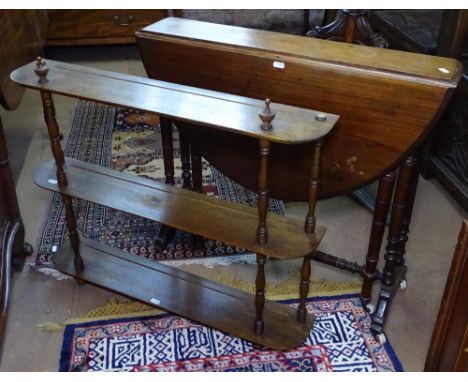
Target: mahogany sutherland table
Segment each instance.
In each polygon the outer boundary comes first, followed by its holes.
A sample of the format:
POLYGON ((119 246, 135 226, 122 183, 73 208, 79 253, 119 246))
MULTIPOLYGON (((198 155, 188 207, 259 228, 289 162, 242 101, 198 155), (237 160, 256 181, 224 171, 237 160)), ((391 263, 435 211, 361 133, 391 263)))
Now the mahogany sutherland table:
POLYGON ((47 62, 40 58, 14 71, 10 76, 17 84, 40 91, 54 159, 39 168, 35 175, 37 185, 61 194, 65 208, 70 241, 62 246, 54 258, 57 268, 80 279, 124 294, 270 348, 287 349, 302 344, 310 332, 314 317, 306 312, 305 301, 308 293, 310 274, 310 253, 315 251, 325 232, 325 227, 316 226, 315 208, 318 192, 321 148, 327 135, 338 120, 338 116, 306 109, 253 99, 52 61, 47 62), (258 206, 254 208, 224 201, 195 192, 64 157, 52 97, 53 93, 158 113, 163 125, 190 123, 193 129, 196 125, 203 131, 222 131, 235 139, 239 134, 257 142, 257 161, 243 170, 257 174, 258 206), (127 253, 91 240, 78 237, 71 197, 83 199, 160 222, 168 226, 236 245, 257 253, 256 295, 252 295, 127 253), (308 144, 311 156, 309 175, 304 184, 309 194, 309 211, 304 222, 282 216, 267 213, 268 187, 271 182, 270 169, 274 169, 274 163, 269 163, 270 152, 284 145, 299 147, 308 144), (298 293, 300 300, 297 310, 264 298, 265 278, 264 266, 267 257, 287 259, 303 257, 303 265, 298 293))
MULTIPOLYGON (((340 119, 323 150, 319 198, 327 198, 349 193, 376 180, 380 181, 365 266, 350 262, 345 259, 315 251, 311 256, 316 260, 360 274, 363 278, 361 297, 366 304, 370 302, 372 284, 377 279, 383 283, 372 328, 381 335, 388 305, 395 290, 405 275, 404 255, 418 175, 415 151, 442 113, 462 74, 461 64, 456 60, 278 33, 176 18, 167 18, 137 32, 137 40, 148 76, 156 79, 262 99, 268 97, 275 102, 339 114, 340 119), (376 270, 385 227, 385 219, 393 198, 391 221, 383 271, 376 270), (401 165, 397 179, 395 171, 401 165)), ((252 190, 258 190, 254 173, 242 171, 256 162, 255 141, 241 135, 229 136, 223 131, 194 128, 188 122, 178 128, 192 149, 234 180, 252 190)), ((270 157, 271 169, 270 195, 285 201, 304 201, 308 199, 307 182, 311 160, 309 144, 299 146, 275 145, 270 157)))

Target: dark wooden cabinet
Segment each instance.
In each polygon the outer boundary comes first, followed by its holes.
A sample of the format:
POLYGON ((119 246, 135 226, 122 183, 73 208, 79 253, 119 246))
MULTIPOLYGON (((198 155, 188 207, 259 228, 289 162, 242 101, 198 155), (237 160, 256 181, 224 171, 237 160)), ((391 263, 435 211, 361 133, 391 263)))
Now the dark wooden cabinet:
POLYGON ((122 44, 135 43, 135 32, 140 29, 165 17, 166 15, 166 10, 162 9, 142 10, 144 9, 130 10, 115 10, 106 9, 102 10, 48 10, 49 24, 47 46, 89 45, 122 44))
MULTIPOLYGON (((0 66, 0 106, 8 110, 13 110, 17 108, 23 95, 24 89, 14 84, 9 77, 10 71, 20 65, 24 64, 41 53, 45 41, 47 21, 45 11, 37 10, 0 10, 0 55, 2 59, 0 66)), ((9 294, 11 287, 11 269, 21 270, 25 260, 25 256, 32 253, 32 247, 24 243, 24 228, 21 217, 12 173, 9 160, 6 140, 3 129, 2 122, 0 117, 0 359, 2 352, 2 345, 6 324, 9 299, 9 294)))
POLYGON ((467 303, 468 299, 468 221, 465 220, 463 224, 449 274, 447 280, 446 286, 428 354, 424 371, 468 371, 468 307, 467 303))

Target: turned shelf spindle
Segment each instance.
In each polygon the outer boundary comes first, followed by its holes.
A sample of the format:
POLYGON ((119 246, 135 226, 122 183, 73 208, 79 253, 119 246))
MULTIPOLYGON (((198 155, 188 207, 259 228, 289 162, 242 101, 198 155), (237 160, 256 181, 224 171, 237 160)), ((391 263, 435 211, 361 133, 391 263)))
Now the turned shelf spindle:
POLYGON ((315 233, 316 223, 315 210, 318 197, 318 193, 320 170, 320 161, 321 149, 323 142, 319 141, 314 145, 313 154, 313 159, 310 172, 309 186, 308 209, 308 213, 305 220, 305 227, 304 229, 306 233, 315 233))
MULTIPOLYGON (((40 90, 44 113, 44 117, 48 131, 53 156, 55 161, 57 172, 56 172, 59 189, 65 188, 68 183, 67 176, 64 169, 65 161, 65 157, 60 143, 62 135, 60 134, 59 127, 56 117, 55 107, 51 93, 40 90)), ((75 255, 74 260, 75 268, 78 274, 84 269, 84 264, 80 254, 80 242, 78 233, 76 227, 76 221, 72 203, 72 198, 61 192, 61 196, 65 209, 67 227, 69 232, 71 245, 75 255)), ((35 73, 39 76, 39 83, 43 84, 48 82, 46 76, 49 70, 44 59, 38 56, 36 63, 35 73)), ((55 180, 51 179, 48 181, 52 182, 55 180)))
POLYGON ((266 220, 268 208, 268 197, 269 193, 268 186, 268 158, 270 151, 270 142, 261 140, 259 143, 260 151, 260 166, 258 178, 258 199, 257 203, 258 207, 259 223, 257 229, 257 242, 260 244, 265 244, 268 239, 268 235, 267 231, 266 220))
POLYGON ((297 311, 297 320, 300 322, 306 322, 306 316, 307 312, 306 307, 306 300, 309 292, 309 288, 311 271, 311 261, 309 256, 304 257, 301 272, 300 288, 299 292, 300 300, 299 305, 297 311))
MULTIPOLYGON (((319 141, 314 145, 313 152, 313 159, 310 171, 308 205, 309 203, 308 213, 305 219, 304 231, 311 234, 315 233, 316 225, 316 219, 315 212, 318 195, 321 159, 321 148, 323 144, 323 141, 319 141)), ((309 256, 305 256, 303 260, 300 283, 299 294, 300 299, 297 314, 297 318, 299 322, 304 322, 306 319, 306 300, 309 292, 309 288, 311 271, 311 260, 309 256)), ((319 114, 314 118, 318 121, 326 121, 326 115, 319 114)))
POLYGON ((258 335, 262 335, 264 330, 263 311, 265 303, 265 272, 264 268, 267 258, 267 257, 261 254, 257 254, 257 273, 255 285, 256 287, 255 301, 256 315, 254 326, 255 333, 258 335))
POLYGON ((271 111, 270 106, 271 100, 266 98, 265 103, 265 107, 263 111, 259 112, 259 116, 262 122, 261 125, 261 129, 264 130, 271 130, 273 127, 271 123, 275 117, 276 113, 271 111))
POLYGON ((57 181, 60 187, 65 187, 68 183, 66 175, 64 169, 65 160, 63 152, 61 146, 60 142, 61 140, 60 136, 59 127, 55 117, 55 110, 51 93, 44 91, 40 92, 43 105, 44 117, 48 131, 53 156, 55 160, 57 171, 57 181))
POLYGON ((42 57, 38 56, 36 60, 36 67, 34 70, 36 74, 37 74, 39 78, 38 82, 42 84, 47 83, 48 81, 47 76, 49 69, 45 61, 42 57))

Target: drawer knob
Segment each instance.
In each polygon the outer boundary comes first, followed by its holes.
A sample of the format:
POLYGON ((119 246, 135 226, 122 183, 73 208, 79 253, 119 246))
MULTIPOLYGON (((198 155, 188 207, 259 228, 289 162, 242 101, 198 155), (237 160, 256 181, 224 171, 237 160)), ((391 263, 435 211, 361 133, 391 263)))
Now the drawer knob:
POLYGON ((129 15, 131 16, 128 16, 127 22, 121 22, 119 16, 114 16, 114 20, 118 25, 123 26, 128 26, 132 24, 134 20, 134 16, 133 15, 129 15))

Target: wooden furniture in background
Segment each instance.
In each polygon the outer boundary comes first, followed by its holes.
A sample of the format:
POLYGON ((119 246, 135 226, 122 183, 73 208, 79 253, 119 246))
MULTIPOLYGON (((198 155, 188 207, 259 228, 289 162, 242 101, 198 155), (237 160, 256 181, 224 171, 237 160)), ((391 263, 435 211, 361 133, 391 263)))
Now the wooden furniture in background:
POLYGON ((468 256, 468 222, 466 219, 463 223, 447 280, 445 289, 427 357, 424 371, 434 372, 437 371, 449 371, 468 372, 468 366, 468 256))
MULTIPOLYGON (((370 301, 372 282, 381 279, 389 292, 379 308, 374 330, 382 332, 388 304, 406 269, 403 258, 408 231, 415 185, 412 181, 415 167, 414 151, 423 141, 453 93, 461 76, 461 65, 454 60, 283 34, 175 18, 167 18, 137 32, 138 44, 148 76, 156 79, 262 99, 271 96, 272 101, 339 114, 341 118, 323 149, 319 198, 326 198, 349 193, 378 179, 382 179, 378 210, 374 214, 373 227, 365 266, 317 251, 310 255, 313 259, 360 274, 365 278, 361 296, 366 303, 370 301), (398 200, 392 207, 391 235, 385 257, 384 274, 376 268, 383 233, 381 225, 394 192, 395 170, 401 164, 403 171, 396 181, 398 200)), ((228 176, 250 189, 258 190, 255 177, 242 169, 256 164, 255 142, 242 136, 227 136, 224 132, 192 127, 189 123, 179 123, 179 129, 192 148, 228 176)), ((286 201, 307 201, 308 194, 304 183, 309 177, 311 147, 291 148, 283 145, 273 147, 270 157, 271 169, 270 195, 286 201)))
POLYGON ((114 44, 126 44, 135 43, 135 32, 145 26, 166 17, 168 11, 163 9, 142 10, 144 9, 128 10, 117 9, 117 10, 102 9, 100 10, 47 10, 49 21, 47 46, 93 45, 114 44))
MULTIPOLYGON (((332 22, 335 18, 338 10, 334 9, 327 9, 323 11, 323 14, 322 21, 321 25, 327 25, 332 22)), ((303 23, 302 34, 305 35, 311 29, 310 20, 310 10, 304 10, 303 15, 303 23)), ((172 16, 178 17, 182 17, 175 14, 172 16)))
MULTIPOLYGON (((0 15, 0 56, 2 60, 0 67, 0 104, 7 110, 13 110, 17 108, 23 95, 24 89, 14 84, 9 77, 11 70, 31 60, 41 52, 45 42, 47 19, 45 12, 38 10, 1 10, 0 15)), ((0 360, 1 358, 3 338, 6 325, 9 294, 11 287, 11 272, 12 268, 18 271, 22 269, 26 255, 32 254, 32 247, 24 241, 24 226, 22 221, 9 160, 7 146, 1 119, 0 120, 0 360)))
POLYGON ((372 10, 371 15, 371 23, 374 28, 384 35, 389 42, 390 48, 460 59, 465 65, 465 71, 457 91, 440 122, 425 144, 423 152, 422 175, 427 178, 435 177, 468 212, 468 68, 468 10, 372 10))
POLYGON ((368 20, 368 11, 355 9, 344 9, 333 12, 329 11, 325 13, 325 19, 329 19, 332 16, 334 16, 333 20, 322 26, 317 26, 304 34, 309 37, 319 38, 334 41, 339 41, 379 47, 384 48, 388 46, 387 41, 379 34, 374 32, 371 27, 368 20))
POLYGON ((17 84, 40 91, 54 159, 36 171, 35 180, 39 186, 60 193, 65 206, 70 241, 59 250, 55 257, 56 268, 81 280, 99 285, 270 348, 287 349, 300 345, 310 333, 314 317, 305 311, 310 273, 310 253, 315 251, 326 230, 314 223, 322 141, 338 121, 338 116, 275 103, 272 113, 269 100, 263 101, 132 76, 50 61, 47 66, 43 58, 36 61, 14 71, 11 76, 17 84), (246 137, 256 143, 254 150, 257 160, 243 171, 253 172, 258 184, 258 207, 254 208, 224 201, 195 192, 64 157, 52 97, 52 93, 158 113, 164 125, 187 123, 204 131, 222 131, 236 141, 237 136, 246 137), (258 265, 255 296, 205 280, 182 271, 130 255, 123 251, 78 237, 71 197, 83 199, 160 222, 165 225, 239 246, 256 253, 258 265), (312 149, 309 175, 303 186, 308 190, 309 212, 304 222, 283 216, 267 214, 268 188, 275 163, 269 160, 278 146, 289 145, 297 148, 305 144, 312 149), (267 257, 286 259, 303 258, 304 266, 301 274, 300 303, 297 311, 285 305, 266 300, 264 296, 265 282, 264 265, 267 257))

